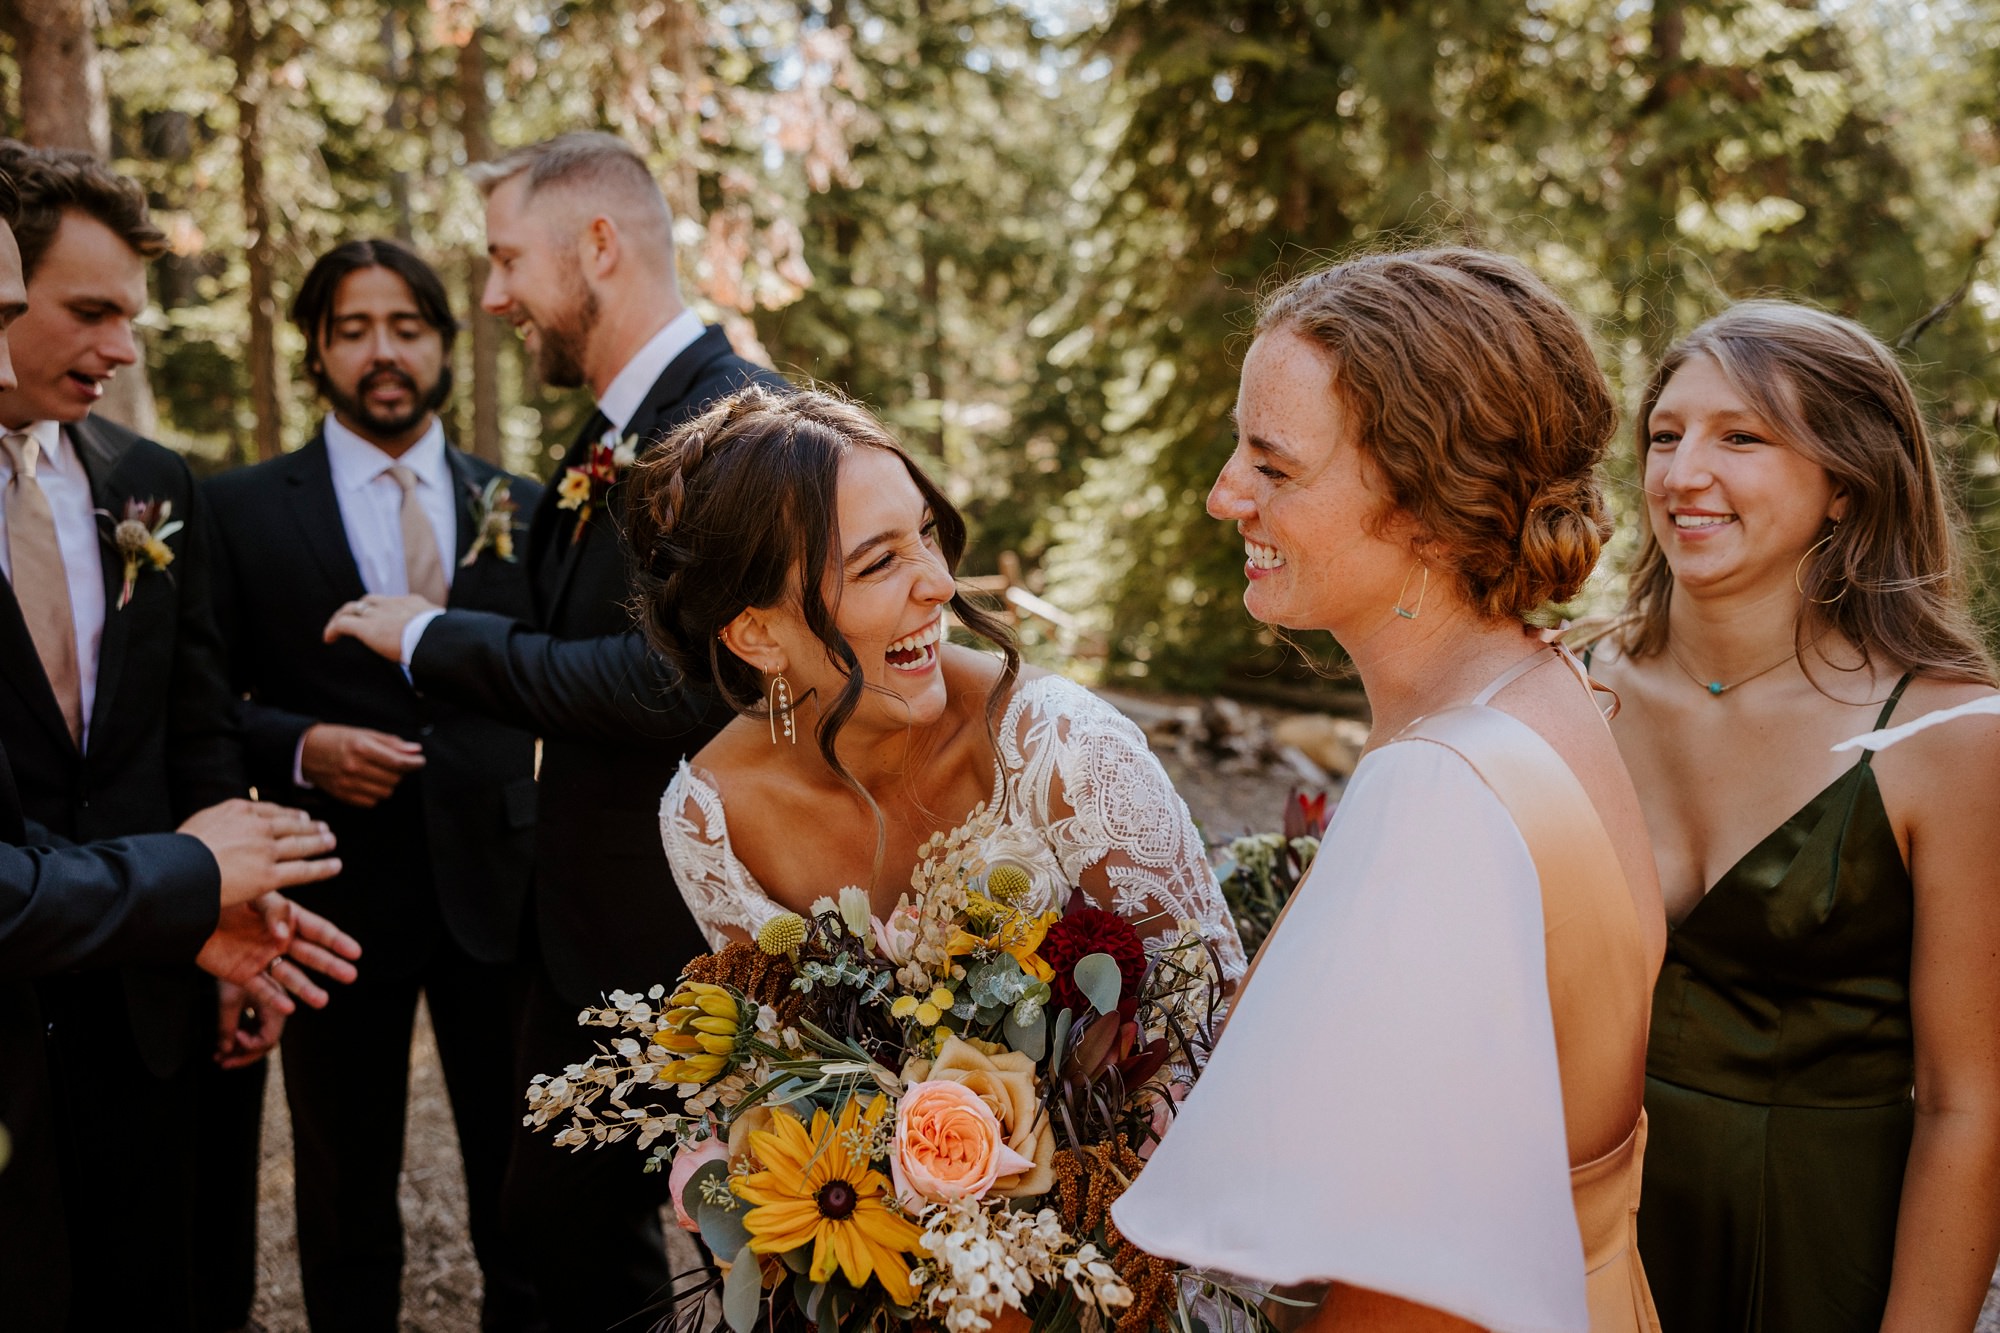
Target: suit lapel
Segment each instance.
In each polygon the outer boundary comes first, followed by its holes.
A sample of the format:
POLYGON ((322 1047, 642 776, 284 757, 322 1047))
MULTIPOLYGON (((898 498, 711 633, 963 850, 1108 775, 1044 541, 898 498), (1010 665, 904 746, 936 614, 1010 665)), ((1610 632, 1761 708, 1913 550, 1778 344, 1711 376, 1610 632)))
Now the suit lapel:
POLYGON ((318 434, 306 445, 288 457, 285 491, 302 541, 341 601, 357 600, 367 593, 348 542, 334 487, 334 481, 323 434, 318 434))
MULTIPOLYGON (((549 521, 544 531, 545 542, 554 544, 554 549, 544 548, 540 561, 554 561, 555 577, 543 611, 545 622, 552 621, 561 606, 587 543, 593 537, 590 529, 604 520, 603 506, 594 507, 589 520, 580 534, 577 529, 577 511, 558 509, 560 485, 564 472, 559 471, 545 490, 542 504, 538 508, 537 521, 547 514, 549 521)), ((589 449, 600 440, 610 424, 600 411, 594 409, 563 462, 563 470, 587 462, 589 449)), ((531 544, 536 535, 531 530, 531 544)), ((544 567, 538 561, 534 568, 544 567)))
POLYGON ((74 744, 9 581, 0 579, 0 660, 8 664, 4 675, 30 712, 64 745, 74 750, 74 744))
POLYGON ((150 499, 165 497, 135 495, 123 472, 129 446, 121 448, 110 435, 97 431, 88 418, 63 426, 89 477, 100 544, 100 564, 104 590, 104 614, 93 692, 92 718, 85 745, 104 732, 114 710, 117 688, 130 644, 131 617, 118 605, 123 587, 123 558, 116 545, 115 528, 124 515, 124 504, 127 498, 150 499))
POLYGON ((476 533, 472 505, 482 491, 482 485, 465 455, 447 443, 445 456, 453 487, 455 528, 454 561, 447 602, 456 602, 461 585, 478 565, 467 567, 464 562, 476 533))

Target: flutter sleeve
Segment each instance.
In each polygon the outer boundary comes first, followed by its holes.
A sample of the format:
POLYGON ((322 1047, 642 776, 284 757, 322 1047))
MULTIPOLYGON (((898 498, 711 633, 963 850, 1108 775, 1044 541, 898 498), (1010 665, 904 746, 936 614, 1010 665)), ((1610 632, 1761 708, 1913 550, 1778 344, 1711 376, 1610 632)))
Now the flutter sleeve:
POLYGON ((782 911, 758 886, 732 851, 720 793, 684 761, 661 798, 660 821, 662 841, 675 882, 710 947, 719 950, 733 939, 752 939, 767 920, 782 911))
POLYGON ((1201 1267, 1276 1283, 1342 1282, 1434 1307, 1502 1333, 1586 1333, 1583 1250, 1570 1193, 1561 1090, 1546 977, 1540 887, 1532 856, 1504 807, 1461 757, 1428 741, 1404 741, 1368 756, 1353 778, 1310 873, 1260 959, 1210 1063, 1140 1176, 1112 1210, 1119 1229, 1142 1249, 1201 1267))
POLYGON ((1242 945, 1190 812, 1136 725, 1104 700, 1064 678, 1049 676, 1024 684, 1004 723, 1000 740, 1002 761, 1016 777, 1009 798, 1020 823, 1042 829, 1069 883, 1080 886, 1095 905, 1128 918, 1148 939, 1178 937, 1178 922, 1194 921, 1215 949, 1224 979, 1235 980, 1247 967, 1242 945))

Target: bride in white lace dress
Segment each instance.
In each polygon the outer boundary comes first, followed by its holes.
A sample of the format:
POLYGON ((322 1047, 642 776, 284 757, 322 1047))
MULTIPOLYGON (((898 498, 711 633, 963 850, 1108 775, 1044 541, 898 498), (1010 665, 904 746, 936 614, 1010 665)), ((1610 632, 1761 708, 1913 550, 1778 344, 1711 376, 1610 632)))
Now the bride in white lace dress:
POLYGON ((822 393, 781 396, 753 387, 685 427, 633 474, 628 526, 641 570, 639 607, 652 642, 690 679, 716 689, 737 716, 674 777, 661 802, 661 832, 679 889, 710 946, 751 937, 776 913, 798 912, 850 885, 866 888, 875 917, 888 921, 933 838, 977 821, 987 861, 1011 861, 1029 873, 1028 910, 1063 909, 1073 894, 1130 920, 1151 943, 1197 928, 1216 947, 1226 979, 1241 975, 1245 958, 1190 815, 1136 727, 1095 695, 1060 677, 1021 667, 1005 627, 958 596, 953 570, 966 540, 963 522, 948 501, 867 411, 822 393), (944 642, 946 614, 999 648, 994 654, 944 642))

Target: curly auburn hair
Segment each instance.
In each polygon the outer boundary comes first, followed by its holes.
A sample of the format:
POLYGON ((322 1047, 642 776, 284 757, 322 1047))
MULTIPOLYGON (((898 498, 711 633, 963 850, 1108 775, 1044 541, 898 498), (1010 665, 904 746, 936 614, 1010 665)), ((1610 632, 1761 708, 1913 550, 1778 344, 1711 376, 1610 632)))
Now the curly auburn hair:
POLYGON ((1286 329, 1318 347, 1332 363, 1335 393, 1356 421, 1360 449, 1382 478, 1393 506, 1413 519, 1423 539, 1438 547, 1470 605, 1488 616, 1518 618, 1577 595, 1613 528, 1596 473, 1616 424, 1616 408, 1582 325, 1562 300, 1523 263, 1497 254, 1465 248, 1437 248, 1363 257, 1297 278, 1270 295, 1259 312, 1254 333, 1286 329))
MULTIPOLYGON (((1740 302, 1699 326, 1667 352, 1645 390, 1634 425, 1637 458, 1642 476, 1650 443, 1650 416, 1673 374, 1696 357, 1707 356, 1784 443, 1822 468, 1849 503, 1841 523, 1821 525, 1823 536, 1796 573, 1802 595, 1794 639, 1801 650, 1833 628, 1859 648, 1865 661, 1875 660, 1944 680, 1995 685, 1997 672, 1971 611, 1961 540, 1962 520, 1940 474, 1922 409, 1893 351, 1854 321, 1796 302, 1763 299, 1740 302)), ((1674 580, 1662 549, 1647 523, 1630 578, 1627 603, 1615 634, 1630 656, 1642 658, 1665 652, 1674 580)))
MULTIPOLYGON (((721 643, 720 632, 747 608, 769 608, 794 595, 806 624, 848 676, 837 697, 823 704, 817 734, 819 749, 836 774, 856 786, 835 753, 835 741, 867 688, 857 656, 839 630, 825 592, 841 543, 836 510, 841 460, 857 449, 881 449, 900 460, 930 509, 946 563, 955 571, 967 544, 963 517, 881 423, 864 408, 821 390, 782 392, 751 384, 676 429, 630 473, 626 534, 637 563, 635 613, 651 645, 684 677, 713 688, 739 716, 765 716, 765 679, 721 643)), ((960 624, 1001 649, 1006 664, 988 702, 988 722, 1018 676, 1020 658, 1006 624, 956 594, 948 605, 960 624)))

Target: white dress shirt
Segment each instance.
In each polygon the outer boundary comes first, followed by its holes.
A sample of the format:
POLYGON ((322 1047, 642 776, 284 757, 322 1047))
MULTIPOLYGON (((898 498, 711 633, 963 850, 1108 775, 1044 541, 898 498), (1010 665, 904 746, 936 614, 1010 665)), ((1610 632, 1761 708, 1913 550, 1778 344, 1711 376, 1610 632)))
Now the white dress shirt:
POLYGON ((692 310, 684 310, 649 339, 614 377, 596 406, 610 424, 603 438, 614 443, 622 439, 639 407, 669 365, 703 335, 705 328, 699 316, 692 310))
MULTIPOLYGON (((653 335, 616 374, 595 406, 610 423, 601 438, 616 447, 646 396, 670 364, 705 333, 705 325, 693 310, 685 309, 653 335)), ((424 632, 440 612, 423 612, 407 623, 402 638, 401 663, 407 676, 415 651, 424 632)))
POLYGON ((401 522, 403 491, 388 469, 399 464, 417 477, 416 497, 433 530, 447 587, 455 574, 457 507, 441 424, 434 419, 425 434, 399 458, 394 458, 329 415, 323 428, 335 494, 349 548, 368 593, 399 596, 409 591, 401 522))
MULTIPOLYGON (((59 422, 42 420, 24 429, 41 444, 41 454, 34 474, 51 508, 69 589, 79 671, 82 721, 86 742, 94 705, 95 678, 107 608, 100 532, 88 475, 59 422)), ((0 569, 12 582, 11 555, 8 549, 4 506, 0 506, 0 569)), ((12 484, 15 473, 9 456, 0 449, 0 489, 12 484)), ((142 565, 142 578, 149 567, 142 565)))
MULTIPOLYGON (((434 418, 425 434, 399 458, 392 457, 329 414, 323 428, 335 495, 349 549, 367 593, 398 596, 409 592, 401 523, 402 489, 388 470, 400 463, 417 477, 416 497, 432 527, 448 589, 457 570, 456 543, 457 506, 441 423, 434 418)), ((302 788, 311 786, 302 769, 305 739, 302 735, 294 757, 294 782, 302 788)), ((426 624, 438 612, 420 618, 426 624)))

